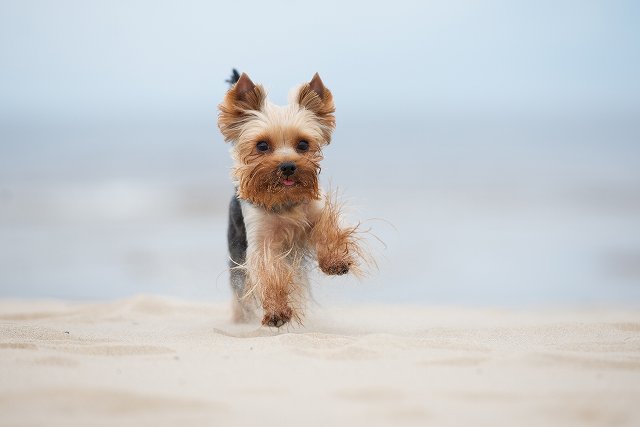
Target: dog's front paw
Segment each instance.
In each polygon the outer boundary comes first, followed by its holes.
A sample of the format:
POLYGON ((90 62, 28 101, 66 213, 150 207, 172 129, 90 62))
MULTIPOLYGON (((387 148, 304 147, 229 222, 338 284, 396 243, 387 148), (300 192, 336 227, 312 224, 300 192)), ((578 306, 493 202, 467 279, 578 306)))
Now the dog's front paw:
POLYGON ((319 263, 320 268, 325 274, 330 275, 343 275, 349 272, 349 270, 352 264, 352 260, 346 260, 343 259, 339 260, 332 260, 319 263))
POLYGON ((294 312, 289 307, 285 307, 285 308, 277 312, 265 313, 262 321, 262 325, 266 326, 275 327, 279 328, 290 321, 294 312))

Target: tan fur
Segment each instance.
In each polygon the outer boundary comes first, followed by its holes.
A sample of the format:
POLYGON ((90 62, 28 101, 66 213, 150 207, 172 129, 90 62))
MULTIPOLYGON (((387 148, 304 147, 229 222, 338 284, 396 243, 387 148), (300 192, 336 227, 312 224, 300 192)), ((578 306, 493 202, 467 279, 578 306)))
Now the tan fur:
POLYGON ((306 293, 306 271, 310 254, 310 249, 307 239, 313 224, 308 221, 310 205, 304 204, 280 213, 276 213, 253 207, 247 207, 248 247, 245 267, 248 275, 248 284, 245 297, 257 296, 263 307, 265 324, 270 318, 276 317, 287 321, 291 319, 301 321, 306 293))
POLYGON ((330 143, 331 134, 335 126, 335 115, 334 117, 335 108, 331 92, 325 87, 318 74, 316 73, 310 82, 301 86, 297 95, 298 104, 315 113, 318 120, 322 125, 322 130, 324 138, 327 144, 330 143))
POLYGON ((221 105, 218 124, 226 140, 232 143, 232 157, 234 161, 232 175, 242 207, 248 244, 245 264, 237 267, 246 269, 247 279, 244 297, 235 303, 234 310, 238 321, 246 318, 250 299, 257 298, 263 310, 263 324, 278 327, 291 320, 301 322, 307 293, 307 270, 316 257, 323 273, 336 275, 357 271, 363 255, 356 236, 358 227, 343 227, 340 223, 340 210, 333 196, 322 196, 318 181, 323 146, 329 144, 335 124, 333 96, 317 74, 293 93, 290 104, 282 107, 269 103, 261 86, 254 84, 244 73, 236 85, 230 89, 221 105), (283 162, 293 162, 297 168, 293 175, 285 177, 279 167, 283 162), (257 144, 262 141, 266 142, 270 149, 266 152, 258 151, 257 144), (308 151, 302 151, 297 148, 301 140, 308 142, 308 151), (294 181, 294 185, 284 185, 285 180, 294 181))
POLYGON ((233 176, 238 185, 238 197, 270 210, 319 198, 318 174, 320 169, 319 163, 322 159, 320 144, 317 140, 301 133, 294 128, 276 129, 269 127, 270 131, 250 139, 244 139, 236 145, 234 152, 235 165, 233 171, 233 176), (286 187, 281 184, 283 177, 277 166, 284 161, 295 161, 297 168, 296 177, 297 185, 290 187, 286 187), (276 152, 278 147, 294 147, 301 138, 307 140, 310 145, 309 151, 305 153, 296 153, 294 149, 286 154, 280 154, 276 152), (270 154, 259 153, 254 144, 261 140, 267 141, 271 146, 274 153, 270 154))
POLYGON ((263 106, 266 99, 266 93, 261 85, 254 85, 244 72, 239 80, 227 93, 222 104, 219 105, 220 115, 219 113, 218 125, 226 141, 232 141, 237 139, 241 132, 243 125, 251 118, 250 111, 259 111, 263 106))
POLYGON ((365 259, 365 255, 361 249, 358 226, 349 226, 345 227, 341 225, 341 212, 336 195, 330 194, 326 196, 325 202, 316 219, 310 235, 310 240, 314 247, 320 268, 325 274, 336 275, 345 274, 346 272, 359 273, 360 261, 365 259))

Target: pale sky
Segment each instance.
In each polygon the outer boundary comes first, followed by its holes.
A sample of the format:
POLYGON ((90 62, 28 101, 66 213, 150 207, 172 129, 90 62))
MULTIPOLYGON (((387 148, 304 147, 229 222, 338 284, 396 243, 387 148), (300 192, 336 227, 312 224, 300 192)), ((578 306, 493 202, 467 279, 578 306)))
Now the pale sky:
POLYGON ((326 1, 319 2, 273 1, 216 2, 211 1, 3 1, 0 16, 0 115, 5 120, 41 118, 67 120, 156 116, 209 118, 226 87, 223 82, 233 65, 248 73, 254 81, 264 83, 275 101, 283 102, 289 89, 319 71, 343 111, 358 112, 376 111, 419 115, 426 110, 459 113, 489 110, 499 112, 639 112, 640 108, 640 3, 633 1, 467 1, 463 0, 370 2, 326 1))

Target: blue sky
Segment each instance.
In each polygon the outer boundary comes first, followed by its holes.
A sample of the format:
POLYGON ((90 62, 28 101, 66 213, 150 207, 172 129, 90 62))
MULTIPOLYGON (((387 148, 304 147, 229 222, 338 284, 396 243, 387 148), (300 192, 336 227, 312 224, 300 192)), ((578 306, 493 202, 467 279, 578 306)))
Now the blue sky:
POLYGON ((284 102, 288 89, 319 71, 336 96, 339 109, 356 113, 419 114, 436 111, 456 113, 476 112, 555 113, 608 112, 636 114, 640 109, 640 3, 628 1, 452 1, 347 2, 343 1, 303 2, 86 1, 37 1, 3 2, 0 22, 0 113, 5 120, 93 120, 153 116, 163 116, 181 119, 211 117, 226 86, 223 81, 233 65, 249 73, 255 81, 265 83, 275 101, 284 102))

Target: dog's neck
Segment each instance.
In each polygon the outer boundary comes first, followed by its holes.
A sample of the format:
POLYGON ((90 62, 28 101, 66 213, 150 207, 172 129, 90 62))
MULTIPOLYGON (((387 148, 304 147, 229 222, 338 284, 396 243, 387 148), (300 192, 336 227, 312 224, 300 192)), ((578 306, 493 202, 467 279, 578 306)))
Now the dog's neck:
POLYGON ((245 200, 246 202, 259 209, 268 213, 277 214, 286 214, 293 211, 300 206, 307 203, 301 202, 287 202, 275 205, 268 207, 262 205, 256 204, 248 200, 245 200))
MULTIPOLYGON (((267 213, 276 214, 286 214, 291 212, 297 208, 303 205, 308 204, 308 202, 292 201, 286 201, 282 203, 268 207, 261 204, 255 203, 249 199, 240 198, 239 199, 255 208, 267 213)), ((236 191, 237 193, 237 186, 236 191)))

